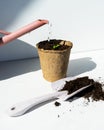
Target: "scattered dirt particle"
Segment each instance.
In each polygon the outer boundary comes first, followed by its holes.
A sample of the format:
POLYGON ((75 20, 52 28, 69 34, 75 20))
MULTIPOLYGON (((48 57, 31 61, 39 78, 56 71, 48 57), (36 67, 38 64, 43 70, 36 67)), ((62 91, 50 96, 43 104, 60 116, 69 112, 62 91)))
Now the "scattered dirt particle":
POLYGON ((56 105, 54 106, 60 106, 62 104, 56 101, 54 104, 56 105))

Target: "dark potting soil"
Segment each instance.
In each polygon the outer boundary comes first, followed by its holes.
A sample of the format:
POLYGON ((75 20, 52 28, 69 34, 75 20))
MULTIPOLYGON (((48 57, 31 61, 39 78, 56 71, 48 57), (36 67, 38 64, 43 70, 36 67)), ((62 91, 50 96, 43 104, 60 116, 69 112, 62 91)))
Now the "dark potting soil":
POLYGON ((38 48, 40 49, 49 50, 63 50, 68 48, 70 47, 64 44, 62 45, 59 43, 63 40, 59 40, 53 39, 49 41, 47 40, 39 42, 38 48))
POLYGON ((82 91, 76 95, 74 96, 79 97, 84 97, 84 98, 89 100, 90 96, 91 97, 93 101, 104 100, 104 92, 102 88, 103 84, 99 83, 100 82, 95 81, 92 79, 91 79, 87 76, 83 77, 80 77, 70 81, 66 81, 66 82, 62 90, 60 91, 67 90, 68 92, 68 94, 70 94, 75 91, 78 90, 78 89, 90 84, 92 84, 91 87, 88 88, 83 91, 82 91))

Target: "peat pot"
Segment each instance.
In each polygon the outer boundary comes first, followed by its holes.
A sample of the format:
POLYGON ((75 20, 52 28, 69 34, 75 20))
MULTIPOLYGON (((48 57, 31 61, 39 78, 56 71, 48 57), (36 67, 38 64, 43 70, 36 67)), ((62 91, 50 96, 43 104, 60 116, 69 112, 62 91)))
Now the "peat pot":
POLYGON ((37 46, 40 61, 40 65, 42 70, 43 76, 47 81, 52 82, 66 77, 68 66, 70 55, 71 49, 73 45, 72 42, 63 40, 51 40, 49 41, 45 40, 47 41, 42 41, 37 44, 36 43, 36 48, 37 46))

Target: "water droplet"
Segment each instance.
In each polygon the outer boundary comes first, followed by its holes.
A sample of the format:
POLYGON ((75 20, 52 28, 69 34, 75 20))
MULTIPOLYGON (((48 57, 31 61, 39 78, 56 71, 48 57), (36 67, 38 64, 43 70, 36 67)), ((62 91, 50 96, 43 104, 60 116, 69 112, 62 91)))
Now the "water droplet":
POLYGON ((50 41, 52 34, 52 23, 49 22, 48 27, 48 41, 50 41))

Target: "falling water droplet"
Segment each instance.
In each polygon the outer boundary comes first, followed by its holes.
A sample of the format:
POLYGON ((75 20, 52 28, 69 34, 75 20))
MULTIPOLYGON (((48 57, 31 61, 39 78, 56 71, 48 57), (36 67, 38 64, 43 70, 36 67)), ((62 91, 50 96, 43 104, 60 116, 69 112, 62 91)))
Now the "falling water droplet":
POLYGON ((52 33, 52 23, 49 23, 48 26, 48 41, 50 41, 52 33))

